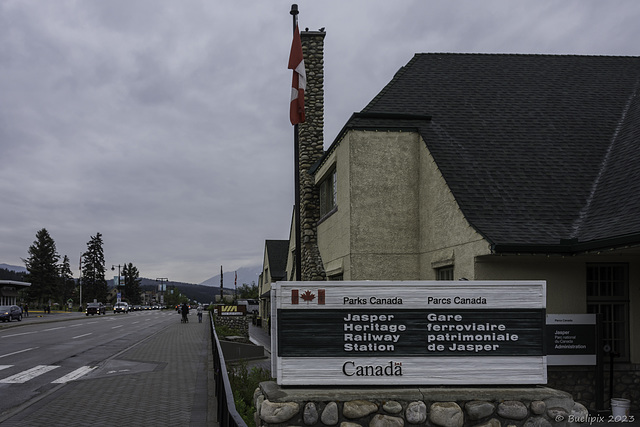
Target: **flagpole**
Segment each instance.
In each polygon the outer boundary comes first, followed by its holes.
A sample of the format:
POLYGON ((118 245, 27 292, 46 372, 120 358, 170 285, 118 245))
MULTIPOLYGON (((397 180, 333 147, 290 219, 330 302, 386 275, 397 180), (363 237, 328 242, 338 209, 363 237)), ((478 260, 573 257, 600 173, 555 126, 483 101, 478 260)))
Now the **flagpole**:
MULTIPOLYGON (((298 124, 294 124, 294 148, 295 200, 294 214, 295 232, 295 259, 296 281, 301 281, 301 233, 300 228, 301 224, 300 217, 300 181, 299 158, 299 145, 298 124)), ((293 32, 295 33, 297 26, 297 16, 299 13, 297 4, 292 4, 290 13, 293 19, 293 32)))

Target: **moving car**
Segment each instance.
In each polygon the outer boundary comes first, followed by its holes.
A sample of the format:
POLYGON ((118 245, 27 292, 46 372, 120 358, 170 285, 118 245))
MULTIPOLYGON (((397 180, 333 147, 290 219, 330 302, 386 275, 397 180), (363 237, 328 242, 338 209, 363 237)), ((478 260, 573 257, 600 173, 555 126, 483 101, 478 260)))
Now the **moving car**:
POLYGON ((125 313, 125 314, 129 312, 129 307, 128 303, 124 302, 119 302, 115 304, 113 309, 114 313, 114 314, 119 313, 125 313))
POLYGON ((106 314, 106 310, 105 306, 101 303, 88 303, 86 309, 86 316, 90 315, 89 314, 93 315, 98 314, 98 315, 102 314, 106 314))
POLYGON ((6 306, 0 306, 0 319, 4 322, 8 321, 11 322, 14 318, 21 322, 22 318, 22 310, 19 306, 15 305, 10 305, 6 306))

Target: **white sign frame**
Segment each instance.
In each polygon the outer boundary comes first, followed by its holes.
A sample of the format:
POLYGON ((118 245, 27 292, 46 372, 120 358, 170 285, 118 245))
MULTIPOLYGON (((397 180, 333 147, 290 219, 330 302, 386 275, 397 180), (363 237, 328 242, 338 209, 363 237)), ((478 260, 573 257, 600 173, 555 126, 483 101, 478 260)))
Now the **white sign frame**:
POLYGON ((541 312, 539 337, 543 341, 546 304, 546 281, 434 281, 324 282, 277 282, 271 286, 271 320, 272 373, 280 385, 460 385, 483 384, 547 384, 547 358, 543 351, 536 355, 500 356, 403 355, 397 357, 392 354, 352 357, 342 354, 320 357, 284 357, 279 354, 279 313, 288 310, 311 310, 316 315, 321 315, 317 310, 337 310, 379 313, 408 310, 443 312, 460 310, 493 313, 503 310, 525 310, 541 312), (317 303, 322 295, 323 304, 317 303))

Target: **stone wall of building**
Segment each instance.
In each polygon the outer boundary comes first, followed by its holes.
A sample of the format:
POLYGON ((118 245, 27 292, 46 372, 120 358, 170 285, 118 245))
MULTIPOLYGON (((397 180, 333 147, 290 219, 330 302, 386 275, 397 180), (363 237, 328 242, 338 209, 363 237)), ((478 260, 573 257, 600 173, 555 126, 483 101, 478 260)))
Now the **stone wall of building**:
MULTIPOLYGON (((596 410, 596 378, 595 367, 574 367, 560 366, 548 368, 548 386, 571 393, 575 400, 591 410, 596 410)), ((613 380, 613 396, 610 395, 610 365, 605 364, 603 371, 603 383, 604 409, 609 409, 610 397, 630 399, 631 403, 631 413, 640 413, 640 366, 632 364, 624 364, 614 365, 613 380)))
POLYGON ((307 88, 305 92, 305 122, 298 125, 299 133, 300 206, 301 250, 301 280, 306 281, 312 281, 325 280, 325 273, 317 242, 317 223, 319 219, 319 191, 315 185, 314 177, 307 172, 324 154, 324 138, 323 134, 324 120, 324 38, 326 34, 324 31, 303 31, 301 36, 307 81, 307 88))
POLYGON ((271 382, 263 382, 254 394, 256 426, 267 426, 271 427, 294 426, 389 427, 401 427, 405 425, 416 425, 434 427, 452 427, 475 426, 491 427, 510 426, 537 427, 566 426, 576 423, 589 422, 589 413, 583 405, 576 403, 568 393, 544 387, 522 388, 394 388, 340 389, 284 389, 271 382))

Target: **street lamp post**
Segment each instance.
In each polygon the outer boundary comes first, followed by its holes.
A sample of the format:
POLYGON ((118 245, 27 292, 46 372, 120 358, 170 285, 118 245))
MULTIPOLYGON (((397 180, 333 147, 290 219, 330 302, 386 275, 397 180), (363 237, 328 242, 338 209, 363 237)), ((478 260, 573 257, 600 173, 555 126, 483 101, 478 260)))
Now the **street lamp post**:
POLYGON ((160 302, 164 307, 164 294, 165 288, 163 282, 169 281, 168 280, 168 278, 158 278, 155 280, 160 282, 160 302))
POLYGON ((81 253, 80 257, 79 268, 80 272, 79 277, 79 300, 80 308, 82 311, 82 281, 83 277, 82 272, 82 260, 83 254, 81 253))
MULTIPOLYGON (((119 264, 117 265, 118 269, 118 279, 117 292, 121 292, 121 298, 117 300, 117 302, 121 302, 122 297, 122 293, 120 289, 121 287, 120 281, 121 279, 121 267, 125 267, 119 264)), ((115 271, 115 265, 112 265, 112 271, 115 271)))

